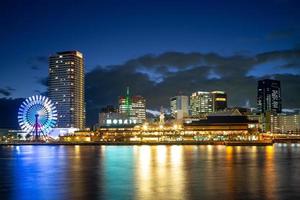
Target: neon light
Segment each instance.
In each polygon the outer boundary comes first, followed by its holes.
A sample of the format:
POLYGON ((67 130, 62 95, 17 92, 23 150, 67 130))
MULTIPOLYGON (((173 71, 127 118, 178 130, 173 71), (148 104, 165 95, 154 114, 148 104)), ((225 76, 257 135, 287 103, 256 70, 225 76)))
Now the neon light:
POLYGON ((57 112, 56 108, 49 98, 39 95, 35 95, 24 100, 20 106, 19 108, 18 115, 18 119, 19 125, 24 132, 30 133, 34 130, 36 115, 38 115, 38 122, 39 130, 43 132, 45 134, 49 133, 53 127, 55 127, 57 120, 57 112))

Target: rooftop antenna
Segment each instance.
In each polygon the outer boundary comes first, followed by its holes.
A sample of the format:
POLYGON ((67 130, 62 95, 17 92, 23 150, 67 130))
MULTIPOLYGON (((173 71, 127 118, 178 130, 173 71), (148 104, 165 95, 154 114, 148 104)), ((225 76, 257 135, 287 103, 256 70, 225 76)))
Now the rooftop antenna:
POLYGON ((131 106, 130 98, 130 94, 129 90, 130 92, 128 85, 126 88, 126 97, 125 101, 126 107, 127 116, 130 117, 130 104, 131 106))

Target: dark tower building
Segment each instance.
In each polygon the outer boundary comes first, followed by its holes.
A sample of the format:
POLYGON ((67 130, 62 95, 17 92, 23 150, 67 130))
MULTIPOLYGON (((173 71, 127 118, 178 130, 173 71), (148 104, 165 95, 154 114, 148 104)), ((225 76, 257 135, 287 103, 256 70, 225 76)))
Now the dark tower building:
POLYGON ((84 98, 85 100, 84 83, 84 62, 82 53, 75 51, 67 51, 63 52, 59 52, 54 55, 50 56, 49 61, 49 85, 48 89, 49 97, 55 104, 57 108, 58 114, 58 120, 57 127, 62 128, 75 128, 84 129, 85 125, 85 105, 84 98))
POLYGON ((261 113, 267 113, 265 112, 274 113, 281 113, 282 108, 281 95, 281 90, 280 81, 268 79, 266 79, 258 81, 257 94, 257 104, 258 112, 261 113))
POLYGON ((225 110, 227 107, 227 95, 225 91, 212 91, 211 94, 212 92, 213 100, 213 111, 215 112, 225 110))

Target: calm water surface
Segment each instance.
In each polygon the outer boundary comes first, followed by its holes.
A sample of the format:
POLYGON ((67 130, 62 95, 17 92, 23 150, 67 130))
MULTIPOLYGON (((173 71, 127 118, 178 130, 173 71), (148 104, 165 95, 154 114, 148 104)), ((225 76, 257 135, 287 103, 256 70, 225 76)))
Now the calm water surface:
POLYGON ((300 145, 291 144, 291 145, 278 144, 273 146, 263 147, 242 147, 208 146, 96 146, 0 146, 0 199, 300 199, 300 145))

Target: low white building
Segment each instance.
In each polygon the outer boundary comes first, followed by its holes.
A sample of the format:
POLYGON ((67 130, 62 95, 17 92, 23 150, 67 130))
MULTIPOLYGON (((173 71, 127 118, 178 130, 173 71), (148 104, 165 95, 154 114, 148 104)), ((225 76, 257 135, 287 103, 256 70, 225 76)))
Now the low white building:
POLYGON ((300 114, 295 114, 291 115, 285 114, 279 114, 277 115, 271 115, 270 120, 271 129, 271 133, 295 133, 300 134, 300 114))
POLYGON ((177 120, 183 120, 183 118, 185 118, 189 116, 189 98, 190 97, 181 95, 182 96, 175 96, 171 98, 170 99, 170 107, 172 116, 177 120))

